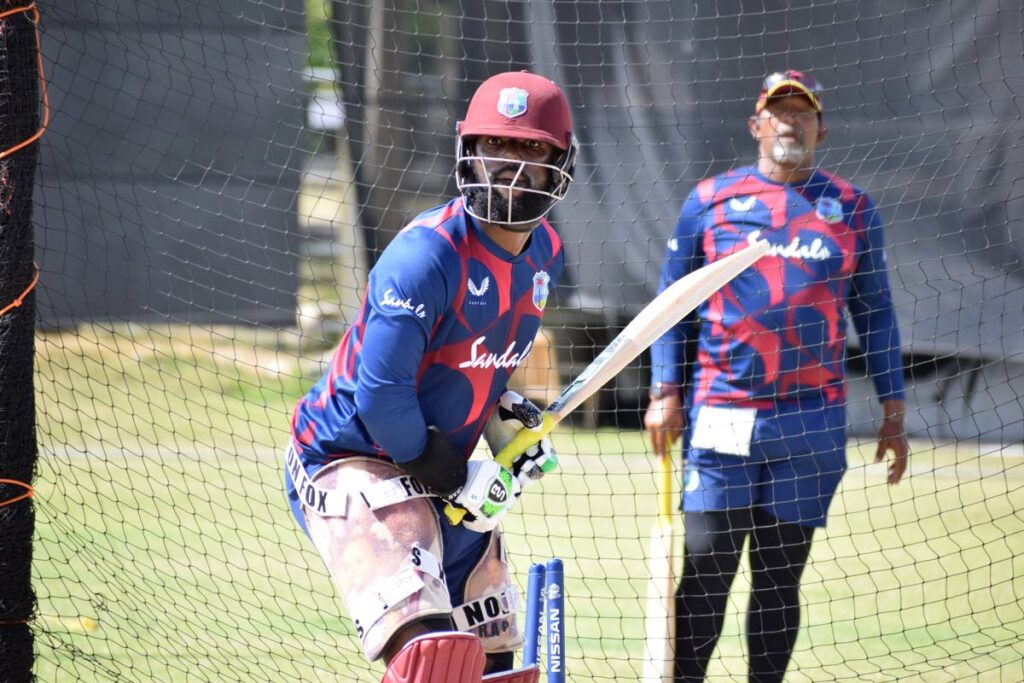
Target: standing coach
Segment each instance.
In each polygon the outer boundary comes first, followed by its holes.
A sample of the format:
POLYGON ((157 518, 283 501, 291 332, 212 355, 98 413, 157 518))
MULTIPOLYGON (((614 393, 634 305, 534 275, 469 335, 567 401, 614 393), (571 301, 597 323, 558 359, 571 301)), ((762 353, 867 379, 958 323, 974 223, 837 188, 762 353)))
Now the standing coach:
POLYGON ((685 522, 684 571, 676 593, 676 640, 675 681, 702 681, 721 630, 729 591, 748 535, 752 585, 746 623, 750 682, 782 681, 798 635, 800 618, 799 584, 816 528, 825 526, 827 510, 846 467, 845 312, 849 311, 883 410, 875 461, 890 453, 888 484, 898 484, 906 469, 909 450, 904 433, 905 402, 899 337, 886 271, 881 219, 866 192, 814 166, 814 151, 826 136, 820 86, 804 73, 791 70, 767 76, 747 128, 759 147, 757 165, 738 168, 700 182, 687 198, 667 250, 661 276, 661 291, 691 271, 755 242, 768 241, 770 252, 652 346, 652 383, 645 425, 656 452, 664 454, 685 431, 683 503, 685 522), (696 340, 693 378, 685 378, 687 340, 696 340))

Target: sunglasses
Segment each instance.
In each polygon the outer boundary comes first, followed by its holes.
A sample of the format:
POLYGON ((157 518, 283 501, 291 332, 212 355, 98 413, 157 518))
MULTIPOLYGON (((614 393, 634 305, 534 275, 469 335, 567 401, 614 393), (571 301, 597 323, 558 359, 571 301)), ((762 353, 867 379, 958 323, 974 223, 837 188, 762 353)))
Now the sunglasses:
POLYGON ((814 79, 799 71, 793 70, 787 70, 789 71, 772 73, 765 78, 762 85, 762 92, 768 92, 780 84, 786 81, 790 81, 798 83, 807 88, 811 93, 817 97, 822 91, 820 84, 814 79))

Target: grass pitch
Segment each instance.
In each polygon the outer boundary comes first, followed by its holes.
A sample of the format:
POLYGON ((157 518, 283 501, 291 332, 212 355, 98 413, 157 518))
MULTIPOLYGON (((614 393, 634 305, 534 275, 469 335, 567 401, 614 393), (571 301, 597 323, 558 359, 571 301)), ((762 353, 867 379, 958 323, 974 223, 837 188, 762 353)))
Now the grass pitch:
MULTIPOLYGON (((294 526, 282 495, 278 445, 284 441, 292 402, 319 372, 318 361, 296 362, 296 353, 227 331, 201 330, 190 336, 146 328, 40 336, 37 381, 41 466, 37 489, 36 589, 39 596, 37 675, 40 681, 379 681, 380 667, 365 665, 320 560, 294 526)), ((1024 453, 995 447, 917 444, 910 478, 896 487, 885 486, 882 466, 866 465, 872 445, 850 448, 850 471, 832 507, 830 524, 817 538, 803 584, 804 622, 788 681, 1024 681, 1024 453)), ((526 494, 508 523, 512 561, 523 586, 529 563, 557 554, 566 565, 570 681, 637 681, 642 650, 647 538, 655 518, 656 473, 639 433, 564 431, 555 434, 563 469, 526 494)), ((749 584, 743 571, 737 578, 709 681, 745 680, 742 616, 749 584)))

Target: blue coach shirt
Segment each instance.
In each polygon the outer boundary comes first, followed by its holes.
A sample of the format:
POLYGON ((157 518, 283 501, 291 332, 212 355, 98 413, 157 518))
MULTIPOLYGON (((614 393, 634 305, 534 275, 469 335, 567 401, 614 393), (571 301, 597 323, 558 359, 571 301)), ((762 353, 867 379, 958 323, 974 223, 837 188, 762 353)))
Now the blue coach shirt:
POLYGON ((899 337, 886 270, 881 222, 869 195, 839 178, 818 169, 805 182, 788 184, 771 182, 754 167, 742 167, 700 182, 687 199, 667 250, 661 280, 662 290, 688 273, 755 242, 768 241, 771 250, 652 346, 653 381, 682 384, 684 341, 697 335, 698 344, 697 370, 693 381, 693 403, 772 408, 779 401, 811 399, 838 406, 845 402, 846 311, 850 312, 880 399, 902 398, 904 391, 899 337))

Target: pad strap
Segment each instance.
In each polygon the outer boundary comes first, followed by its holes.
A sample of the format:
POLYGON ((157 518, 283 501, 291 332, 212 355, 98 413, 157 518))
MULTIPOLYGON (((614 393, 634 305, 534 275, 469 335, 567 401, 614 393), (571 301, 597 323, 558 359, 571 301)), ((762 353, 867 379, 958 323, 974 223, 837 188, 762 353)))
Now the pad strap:
POLYGON ((431 497, 435 496, 415 478, 409 475, 403 475, 391 479, 380 481, 364 489, 360 494, 366 504, 371 510, 375 510, 416 498, 431 497))
POLYGON ((413 545, 410 552, 409 565, 390 576, 377 580, 367 593, 366 597, 357 604, 349 605, 358 636, 362 639, 365 633, 396 604, 420 591, 425 586, 420 574, 427 574, 444 583, 444 572, 441 562, 434 554, 418 545, 413 545))
POLYGON ((457 629, 467 631, 494 620, 514 614, 521 608, 521 598, 518 588, 512 584, 500 590, 486 595, 458 606, 453 610, 453 619, 457 629))
MULTIPOLYGON (((299 457, 297 448, 290 442, 286 456, 286 465, 300 500, 304 507, 322 517, 345 517, 348 511, 349 497, 345 491, 325 490, 317 486, 309 476, 299 457)), ((434 496, 415 477, 405 475, 375 483, 359 494, 372 511, 409 500, 434 496)))
POLYGON ((305 508, 322 517, 346 517, 348 510, 349 496, 343 491, 328 491, 317 487, 309 476, 298 455, 298 451, 293 442, 290 442, 286 454, 286 467, 297 492, 300 501, 305 508))

